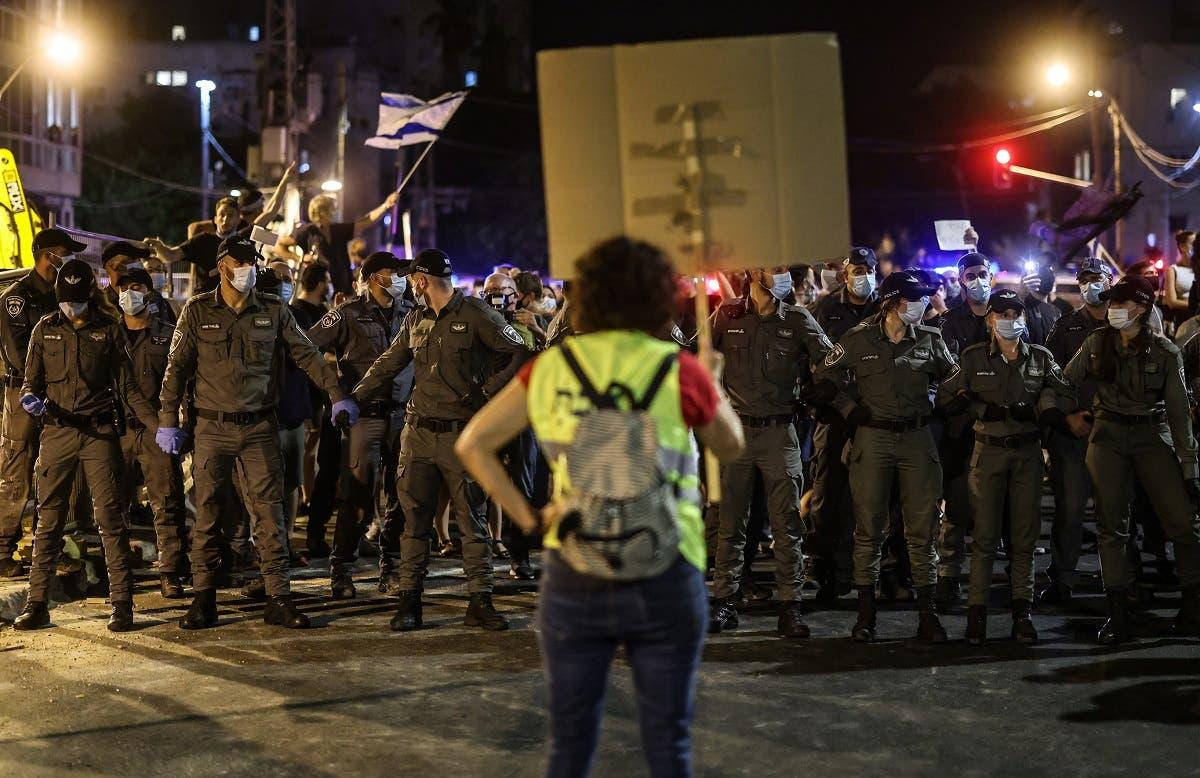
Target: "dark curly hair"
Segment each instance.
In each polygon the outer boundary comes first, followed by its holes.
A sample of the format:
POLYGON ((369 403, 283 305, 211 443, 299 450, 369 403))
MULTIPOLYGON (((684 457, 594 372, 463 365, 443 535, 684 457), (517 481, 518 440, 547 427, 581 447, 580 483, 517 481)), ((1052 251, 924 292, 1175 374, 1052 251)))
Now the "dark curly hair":
POLYGON ((573 328, 580 333, 617 329, 640 330, 656 336, 670 326, 675 308, 676 285, 674 268, 664 253, 654 245, 621 236, 609 239, 595 246, 576 261, 570 308, 573 328))

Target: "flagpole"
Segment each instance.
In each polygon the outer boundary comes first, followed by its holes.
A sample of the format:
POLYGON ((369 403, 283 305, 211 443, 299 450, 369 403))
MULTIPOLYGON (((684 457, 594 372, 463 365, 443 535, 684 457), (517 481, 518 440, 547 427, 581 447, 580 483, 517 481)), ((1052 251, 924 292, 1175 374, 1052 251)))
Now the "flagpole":
POLYGON ((396 189, 397 194, 401 193, 420 165, 429 153, 440 135, 429 142, 421 154, 410 168, 404 178, 396 189))

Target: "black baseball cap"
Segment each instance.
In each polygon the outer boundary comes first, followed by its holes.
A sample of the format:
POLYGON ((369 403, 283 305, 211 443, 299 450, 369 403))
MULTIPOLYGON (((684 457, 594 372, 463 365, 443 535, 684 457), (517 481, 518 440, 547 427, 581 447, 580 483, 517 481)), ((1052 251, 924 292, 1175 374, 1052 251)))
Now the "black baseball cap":
POLYGON ((89 264, 79 259, 71 259, 64 263, 59 269, 55 282, 55 293, 59 302, 73 302, 80 303, 90 301, 94 277, 93 270, 89 264))
POLYGON ((907 271, 896 271, 887 276, 879 286, 879 297, 882 302, 898 296, 910 301, 917 301, 926 296, 932 295, 936 290, 936 288, 925 284, 915 275, 907 271))
POLYGON ((153 282, 149 273, 144 268, 132 268, 122 272, 116 281, 114 285, 118 287, 124 286, 133 283, 137 283, 141 284, 149 289, 153 289, 153 282))
POLYGON ((41 229, 34 238, 32 248, 34 253, 50 248, 65 248, 69 254, 85 251, 88 245, 75 239, 67 232, 59 228, 52 228, 41 229))
POLYGON ((864 265, 873 269, 877 266, 877 259, 873 250, 865 247, 855 247, 850 252, 846 260, 846 264, 855 265, 864 265))
POLYGON ((110 242, 103 250, 102 255, 102 263, 106 264, 112 258, 116 256, 127 256, 134 259, 145 259, 151 257, 153 252, 146 248, 139 247, 128 241, 122 241, 110 242))
POLYGON ((442 251, 437 249, 423 249, 412 261, 411 272, 424 274, 435 277, 444 278, 450 277, 453 273, 449 256, 442 251))
POLYGON ((215 260, 219 262, 226 255, 230 256, 242 264, 257 263, 262 257, 255 243, 246 237, 235 235, 225 239, 220 243, 215 260))
POLYGON ((1099 298, 1104 301, 1121 302, 1130 300, 1147 305, 1153 304, 1155 297, 1155 289, 1153 284, 1143 276, 1126 274, 1109 289, 1100 293, 1099 298))
POLYGON ((368 256, 361 265, 360 270, 361 277, 365 280, 371 275, 380 271, 389 270, 397 271, 405 268, 406 263, 387 251, 376 251, 368 256))
POLYGON ((1111 278, 1112 274, 1112 270, 1111 266, 1099 258, 1095 257, 1087 257, 1079 262, 1076 274, 1077 278, 1085 273, 1096 273, 1111 278))
POLYGON ((960 273, 964 272, 968 268, 976 266, 982 266, 990 269, 991 264, 989 259, 983 254, 976 252, 971 252, 959 258, 957 265, 960 273))
POLYGON ((1016 292, 1010 289, 1000 289, 992 292, 987 305, 987 312, 1003 313, 1009 311, 1014 311, 1025 312, 1025 306, 1016 292))

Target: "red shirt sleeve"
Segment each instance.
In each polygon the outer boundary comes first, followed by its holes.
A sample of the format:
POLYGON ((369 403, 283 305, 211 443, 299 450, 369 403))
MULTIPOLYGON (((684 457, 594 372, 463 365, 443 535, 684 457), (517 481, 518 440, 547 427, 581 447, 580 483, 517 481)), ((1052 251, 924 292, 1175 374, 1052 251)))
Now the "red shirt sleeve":
POLYGON ((701 427, 710 423, 715 417, 718 401, 717 391, 711 377, 695 356, 689 352, 681 350, 679 354, 679 376, 681 407, 684 421, 690 427, 701 427))
POLYGON ((515 377, 521 384, 524 388, 528 389, 532 371, 538 357, 534 357, 526 361, 521 367, 515 377))

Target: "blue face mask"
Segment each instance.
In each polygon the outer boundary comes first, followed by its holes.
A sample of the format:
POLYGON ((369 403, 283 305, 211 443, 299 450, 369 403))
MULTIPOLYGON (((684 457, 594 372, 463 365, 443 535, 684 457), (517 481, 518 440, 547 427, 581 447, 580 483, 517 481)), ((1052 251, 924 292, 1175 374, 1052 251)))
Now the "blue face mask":
POLYGON ((290 301, 294 292, 294 285, 290 283, 281 283, 280 288, 279 295, 284 302, 290 301))
POLYGON ((975 279, 966 285, 966 292, 971 301, 981 304, 985 303, 989 300, 992 290, 987 280, 983 279, 975 279))
POLYGON ((790 273, 785 272, 780 274, 770 274, 771 284, 767 287, 773 296, 778 300, 783 300, 790 294, 793 288, 793 280, 790 273))
POLYGON ((1081 291, 1082 298, 1086 304, 1094 306, 1099 305, 1101 302, 1099 295, 1106 290, 1107 284, 1102 281, 1095 281, 1084 285, 1081 291))

